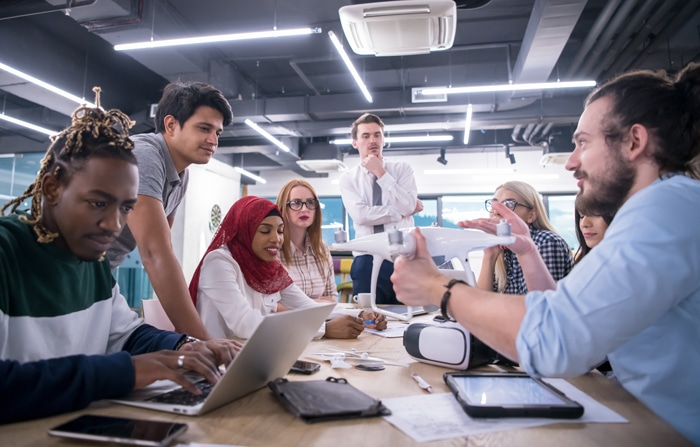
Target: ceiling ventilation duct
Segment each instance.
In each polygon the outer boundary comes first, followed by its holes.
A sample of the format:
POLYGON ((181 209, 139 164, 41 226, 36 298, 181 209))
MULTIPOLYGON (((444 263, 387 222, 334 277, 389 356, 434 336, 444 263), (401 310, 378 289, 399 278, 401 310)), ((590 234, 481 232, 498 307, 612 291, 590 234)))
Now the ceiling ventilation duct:
POLYGON ((456 13, 456 3, 452 0, 400 0, 393 1, 343 6, 338 10, 344 33, 353 51, 358 54, 363 55, 390 56, 420 54, 449 49, 453 45, 457 20, 456 13))
POLYGON ((326 142, 315 142, 304 147, 301 152, 301 159, 296 161, 297 165, 304 170, 318 172, 335 172, 347 170, 347 167, 343 162, 343 155, 338 147, 326 142))
POLYGON ((558 128, 549 135, 544 145, 543 155, 540 161, 540 165, 544 166, 551 165, 565 165, 573 150, 573 130, 570 126, 565 128, 558 128))

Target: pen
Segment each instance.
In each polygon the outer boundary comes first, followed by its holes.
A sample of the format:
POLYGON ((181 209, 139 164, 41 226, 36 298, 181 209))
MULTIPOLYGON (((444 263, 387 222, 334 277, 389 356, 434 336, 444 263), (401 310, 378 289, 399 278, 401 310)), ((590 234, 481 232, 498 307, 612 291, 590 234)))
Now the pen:
POLYGON ((411 375, 413 379, 417 382, 420 388, 430 393, 432 392, 432 386, 428 383, 421 377, 417 374, 416 373, 412 373, 411 375))
POLYGON ((371 320, 367 320, 363 321, 363 324, 366 325, 370 325, 375 324, 375 320, 373 319, 371 320))

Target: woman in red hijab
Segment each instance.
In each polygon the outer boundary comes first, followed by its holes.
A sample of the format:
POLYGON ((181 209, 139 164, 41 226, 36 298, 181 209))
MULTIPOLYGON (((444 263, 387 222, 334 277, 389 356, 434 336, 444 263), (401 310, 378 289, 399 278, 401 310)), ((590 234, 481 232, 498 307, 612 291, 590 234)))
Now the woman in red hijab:
POLYGON ((247 196, 235 202, 222 222, 195 273, 189 287, 190 293, 204 324, 212 334, 222 338, 240 337, 248 339, 264 316, 275 310, 278 302, 290 309, 317 305, 295 286, 277 256, 283 240, 283 221, 275 204, 268 200, 252 196, 247 196))
MULTIPOLYGON (((221 224, 193 276, 189 289, 193 300, 206 328, 213 336, 223 338, 239 337, 248 338, 262 320, 263 316, 275 311, 279 302, 288 310, 319 305, 296 286, 278 259, 278 254, 284 238, 284 222, 276 205, 268 200, 248 195, 234 203, 221 224)), ((347 326, 341 338, 355 338, 363 331, 363 321, 355 315, 351 320, 335 318, 331 321, 347 326)))

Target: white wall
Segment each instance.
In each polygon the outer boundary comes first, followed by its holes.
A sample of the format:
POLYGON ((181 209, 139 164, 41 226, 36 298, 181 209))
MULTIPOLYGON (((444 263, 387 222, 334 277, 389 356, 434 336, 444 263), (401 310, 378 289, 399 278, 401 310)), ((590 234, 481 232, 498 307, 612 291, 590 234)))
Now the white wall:
MULTIPOLYGON (((431 155, 404 156, 393 158, 407 162, 413 167, 420 196, 421 195, 465 194, 469 193, 492 194, 497 186, 508 180, 522 180, 532 185, 541 193, 575 193, 577 188, 572 174, 564 169, 563 165, 540 166, 539 162, 542 156, 541 149, 514 151, 517 163, 513 166, 504 155, 504 151, 486 151, 477 153, 447 154, 448 165, 437 163, 435 154, 431 155), (472 172, 450 172, 458 169, 466 169, 472 172), (437 170, 437 174, 424 172, 437 170)), ((267 173, 263 171, 261 175, 267 180, 266 184, 250 185, 248 194, 270 197, 276 196, 283 185, 289 180, 301 176, 291 171, 275 171, 267 173)), ((321 196, 340 196, 337 180, 341 174, 333 173, 327 178, 307 178, 321 196)), ((359 156, 345 157, 344 162, 350 169, 359 163, 359 156)), ((392 160, 389 154, 385 159, 392 160)))
POLYGON ((172 242, 175 253, 183 269, 184 275, 188 283, 213 236, 209 223, 212 207, 216 204, 221 208, 222 220, 231 206, 240 196, 240 175, 230 166, 213 158, 207 165, 193 165, 188 168, 190 173, 188 189, 185 198, 178 209, 172 231, 172 242))

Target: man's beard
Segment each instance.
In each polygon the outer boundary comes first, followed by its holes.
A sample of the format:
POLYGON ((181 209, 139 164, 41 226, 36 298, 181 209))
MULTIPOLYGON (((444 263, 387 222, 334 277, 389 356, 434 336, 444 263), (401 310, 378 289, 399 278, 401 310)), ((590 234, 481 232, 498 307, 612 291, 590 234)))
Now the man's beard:
POLYGON ((583 178, 588 181, 589 188, 585 191, 583 184, 576 200, 576 208, 592 211, 599 215, 615 215, 627 198, 636 178, 636 171, 619 156, 618 148, 610 148, 612 154, 610 166, 600 177, 589 177, 585 171, 578 171, 574 176, 578 178, 583 178))

